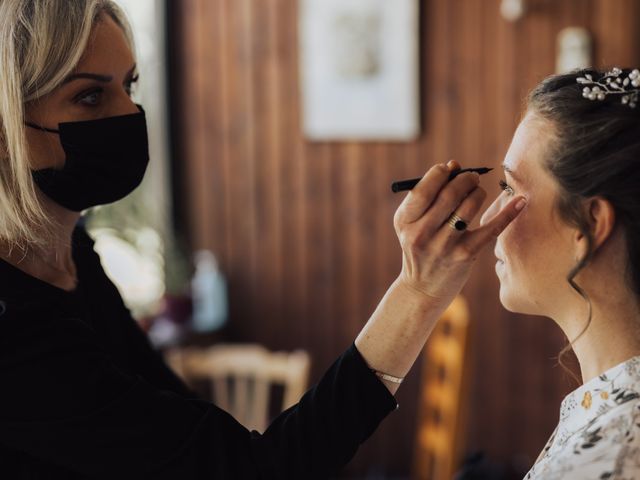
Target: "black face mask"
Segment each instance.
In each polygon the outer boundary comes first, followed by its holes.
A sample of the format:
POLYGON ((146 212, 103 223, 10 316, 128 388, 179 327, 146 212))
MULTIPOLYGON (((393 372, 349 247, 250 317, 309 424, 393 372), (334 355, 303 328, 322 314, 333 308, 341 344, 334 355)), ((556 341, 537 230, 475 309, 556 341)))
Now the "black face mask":
POLYGON ((133 191, 142 182, 149 160, 145 111, 138 104, 139 113, 130 114, 87 121, 59 123, 59 130, 50 129, 29 122, 25 125, 44 131, 59 134, 61 143, 66 155, 66 161, 61 169, 47 168, 31 172, 34 181, 45 194, 57 203, 68 209, 78 212, 93 206, 111 203, 123 198, 133 191))

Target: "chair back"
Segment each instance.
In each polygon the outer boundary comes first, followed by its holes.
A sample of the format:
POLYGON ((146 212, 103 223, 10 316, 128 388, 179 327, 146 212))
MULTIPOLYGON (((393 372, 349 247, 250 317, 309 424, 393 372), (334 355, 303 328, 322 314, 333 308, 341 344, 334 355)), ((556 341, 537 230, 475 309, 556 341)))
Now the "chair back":
POLYGON ((459 295, 454 300, 438 322, 425 346, 423 354, 417 421, 418 425, 416 433, 412 479, 417 480, 451 480, 461 456, 466 422, 466 381, 465 356, 467 344, 469 317, 467 304, 463 297, 459 295))
POLYGON ((166 355, 167 362, 174 370, 191 387, 198 381, 206 380, 210 382, 214 403, 229 413, 248 429, 263 432, 268 425, 274 384, 283 387, 282 403, 277 406, 278 413, 297 403, 307 389, 310 365, 310 358, 308 353, 302 350, 290 352, 272 352, 259 345, 251 344, 221 344, 210 347, 195 347, 175 348, 168 351, 166 355))

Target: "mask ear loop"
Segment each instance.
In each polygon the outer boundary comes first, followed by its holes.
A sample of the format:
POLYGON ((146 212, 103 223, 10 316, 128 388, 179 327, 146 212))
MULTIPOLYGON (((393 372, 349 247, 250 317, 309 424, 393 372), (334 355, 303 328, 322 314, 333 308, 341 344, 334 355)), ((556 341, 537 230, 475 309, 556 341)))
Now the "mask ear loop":
POLYGON ((25 126, 26 125, 32 128, 46 132, 51 133, 60 134, 59 130, 47 128, 30 122, 25 122, 25 126))

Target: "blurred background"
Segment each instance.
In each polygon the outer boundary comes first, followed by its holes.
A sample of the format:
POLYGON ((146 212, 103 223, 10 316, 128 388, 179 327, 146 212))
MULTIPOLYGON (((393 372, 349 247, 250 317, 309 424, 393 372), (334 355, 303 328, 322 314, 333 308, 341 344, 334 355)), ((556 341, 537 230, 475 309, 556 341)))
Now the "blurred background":
MULTIPOLYGON (((123 201, 90 210, 84 218, 105 266, 135 317, 161 352, 168 354, 192 348, 253 344, 267 351, 305 351, 310 361, 301 383, 314 384, 339 354, 348 348, 401 268, 401 253, 391 222, 404 194, 392 194, 391 181, 420 176, 433 164, 456 158, 464 167, 499 167, 481 180, 489 194, 485 209, 499 192, 500 166, 520 117, 526 92, 547 75, 580 67, 637 67, 640 62, 640 0, 118 0, 134 23, 140 76, 135 98, 146 107, 151 145, 151 164, 142 186, 123 201)), ((448 373, 429 373, 429 362, 420 358, 396 396, 401 408, 387 418, 338 477, 356 479, 451 478, 451 474, 426 473, 421 462, 427 453, 452 457, 450 471, 475 462, 483 472, 474 478, 523 478, 556 425, 561 399, 577 385, 555 360, 566 339, 550 319, 509 313, 500 306, 492 249, 485 250, 463 292, 462 349, 449 351, 459 383, 443 401, 455 406, 456 429, 431 445, 420 428, 443 415, 430 413, 429 382, 448 373)))

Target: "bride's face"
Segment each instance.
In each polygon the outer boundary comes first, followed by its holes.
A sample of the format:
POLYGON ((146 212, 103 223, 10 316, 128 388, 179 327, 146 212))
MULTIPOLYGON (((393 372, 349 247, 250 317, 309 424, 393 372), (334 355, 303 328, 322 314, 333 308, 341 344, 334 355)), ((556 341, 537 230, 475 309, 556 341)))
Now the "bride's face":
POLYGON ((482 216, 482 225, 506 204, 513 195, 524 195, 527 199, 527 206, 507 228, 498 236, 494 253, 498 259, 495 269, 500 282, 500 301, 507 310, 522 313, 551 316, 561 308, 563 296, 568 295, 571 288, 566 281, 566 276, 574 262, 572 241, 574 230, 560 219, 554 207, 554 201, 558 193, 558 185, 551 175, 543 167, 545 148, 552 137, 553 125, 529 112, 517 128, 503 163, 505 177, 502 185, 503 191, 482 216))

